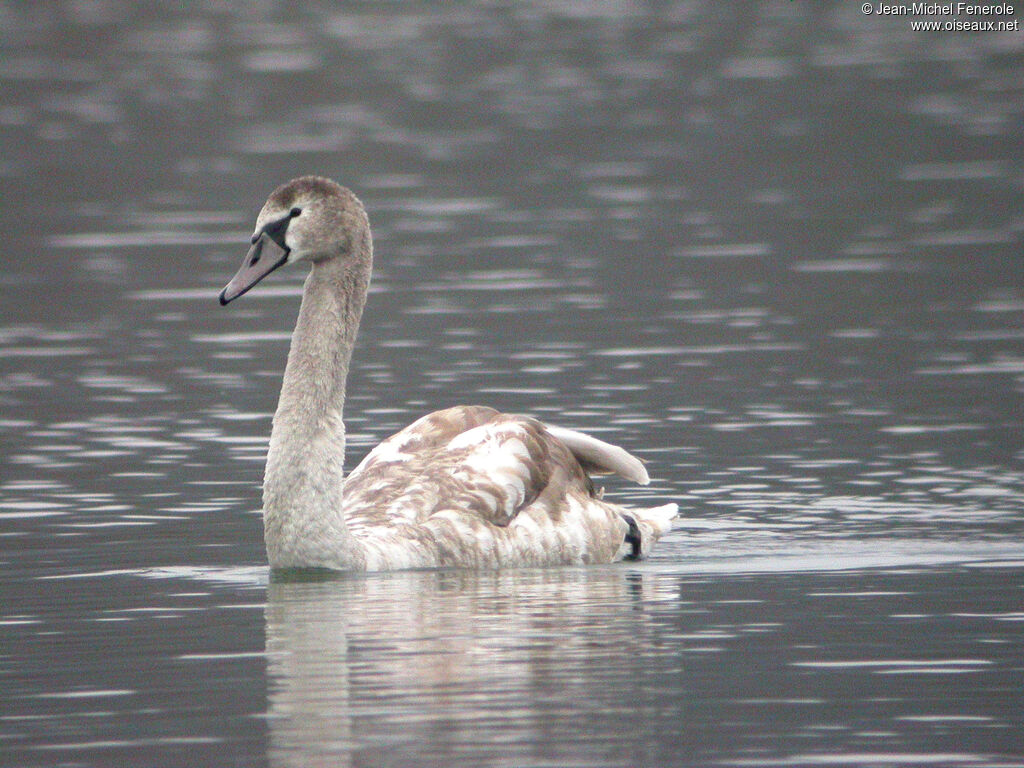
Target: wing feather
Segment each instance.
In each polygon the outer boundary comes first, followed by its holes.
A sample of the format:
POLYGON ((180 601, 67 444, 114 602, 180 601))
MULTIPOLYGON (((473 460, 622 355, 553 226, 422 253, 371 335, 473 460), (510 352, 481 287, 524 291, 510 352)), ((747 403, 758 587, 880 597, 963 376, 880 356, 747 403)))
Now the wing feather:
POLYGON ((503 414, 483 406, 460 406, 428 414, 381 443, 347 476, 343 493, 345 516, 353 531, 407 524, 414 526, 438 516, 438 521, 457 515, 461 525, 479 523, 505 527, 523 510, 533 505, 555 520, 564 508, 567 495, 590 499, 596 494, 587 472, 614 472, 644 484, 648 477, 640 461, 622 449, 578 432, 550 426, 528 417, 503 414))
POLYGON ((649 476, 641 461, 620 447, 605 442, 584 433, 546 424, 546 429, 552 436, 561 441, 568 447, 585 470, 594 473, 613 473, 643 485, 650 484, 649 476))

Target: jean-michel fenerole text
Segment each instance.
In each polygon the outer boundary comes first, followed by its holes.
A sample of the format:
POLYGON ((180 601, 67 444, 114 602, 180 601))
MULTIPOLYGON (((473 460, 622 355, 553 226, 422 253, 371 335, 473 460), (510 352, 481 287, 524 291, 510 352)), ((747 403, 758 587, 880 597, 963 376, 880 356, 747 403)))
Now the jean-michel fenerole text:
POLYGON ((1014 9, 1009 3, 990 5, 974 4, 961 2, 953 3, 929 3, 922 2, 907 4, 876 4, 872 12, 877 15, 942 16, 1009 16, 1014 14, 1014 9))

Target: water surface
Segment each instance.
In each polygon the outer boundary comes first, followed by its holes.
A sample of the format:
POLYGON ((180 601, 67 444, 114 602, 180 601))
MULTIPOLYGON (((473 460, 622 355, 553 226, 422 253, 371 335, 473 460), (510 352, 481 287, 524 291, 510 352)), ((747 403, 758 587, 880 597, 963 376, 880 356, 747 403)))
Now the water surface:
POLYGON ((215 2, 133 9, 105 1, 0 5, 0 134, 5 248, 0 291, 0 765, 96 765, 1023 765, 1024 283, 1022 269, 1022 34, 912 33, 906 18, 866 17, 850 3, 555 3, 292 7, 215 2), (303 275, 280 272, 225 310, 215 297, 239 263, 261 201, 278 182, 313 170, 349 184, 367 204, 376 237, 376 274, 353 365, 347 414, 352 465, 381 439, 429 410, 474 401, 595 433, 643 456, 654 482, 644 489, 608 481, 608 495, 629 504, 681 503, 681 523, 645 564, 481 574, 437 572, 271 581, 262 549, 258 483, 303 275))

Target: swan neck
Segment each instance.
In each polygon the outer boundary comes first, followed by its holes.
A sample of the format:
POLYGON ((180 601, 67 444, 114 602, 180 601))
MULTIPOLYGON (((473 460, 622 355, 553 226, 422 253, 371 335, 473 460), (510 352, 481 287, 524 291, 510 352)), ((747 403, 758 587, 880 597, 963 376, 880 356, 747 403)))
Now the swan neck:
POLYGON ((268 556, 272 567, 357 567, 363 556, 346 526, 342 510, 345 440, 343 417, 347 375, 368 288, 372 255, 367 251, 351 259, 335 258, 314 264, 306 281, 298 320, 293 334, 280 397, 273 423, 264 482, 264 526, 268 556))

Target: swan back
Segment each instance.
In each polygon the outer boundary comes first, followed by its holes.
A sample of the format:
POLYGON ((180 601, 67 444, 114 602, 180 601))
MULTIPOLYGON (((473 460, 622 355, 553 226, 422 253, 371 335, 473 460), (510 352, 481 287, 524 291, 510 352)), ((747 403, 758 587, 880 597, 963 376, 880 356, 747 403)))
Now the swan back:
MULTIPOLYGON (((505 414, 484 406, 458 406, 427 415, 374 448, 349 475, 344 486, 345 519, 350 531, 366 543, 380 563, 409 557, 411 550, 429 564, 467 566, 544 565, 611 561, 619 557, 630 526, 615 507, 602 501, 572 447, 555 433, 564 433, 585 452, 583 461, 607 471, 619 468, 635 476, 639 462, 627 452, 580 433, 552 428, 532 418, 505 414)), ((646 538, 649 545, 658 534, 651 532, 646 538)))

